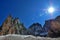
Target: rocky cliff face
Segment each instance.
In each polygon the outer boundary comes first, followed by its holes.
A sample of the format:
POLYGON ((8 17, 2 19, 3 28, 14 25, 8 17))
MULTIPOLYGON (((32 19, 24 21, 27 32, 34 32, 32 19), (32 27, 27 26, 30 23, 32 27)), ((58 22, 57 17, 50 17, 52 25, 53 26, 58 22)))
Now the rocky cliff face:
POLYGON ((56 17, 55 19, 47 20, 45 23, 44 27, 46 27, 46 29, 49 29, 47 30, 48 34, 47 36, 52 37, 59 37, 60 35, 60 16, 56 17))
POLYGON ((41 36, 40 33, 42 33, 42 28, 41 24, 37 23, 33 23, 29 28, 30 35, 41 36))
POLYGON ((10 15, 9 15, 2 25, 1 29, 3 30, 0 31, 0 35, 13 34, 25 34, 25 31, 26 29, 22 23, 21 24, 18 18, 13 19, 10 15))

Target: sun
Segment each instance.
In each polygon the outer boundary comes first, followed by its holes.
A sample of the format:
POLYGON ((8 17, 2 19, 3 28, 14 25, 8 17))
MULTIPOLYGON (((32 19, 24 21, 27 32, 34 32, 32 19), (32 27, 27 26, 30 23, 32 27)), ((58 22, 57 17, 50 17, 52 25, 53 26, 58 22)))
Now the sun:
POLYGON ((55 10, 55 8, 53 7, 49 7, 48 9, 48 13, 53 14, 53 13, 55 10))

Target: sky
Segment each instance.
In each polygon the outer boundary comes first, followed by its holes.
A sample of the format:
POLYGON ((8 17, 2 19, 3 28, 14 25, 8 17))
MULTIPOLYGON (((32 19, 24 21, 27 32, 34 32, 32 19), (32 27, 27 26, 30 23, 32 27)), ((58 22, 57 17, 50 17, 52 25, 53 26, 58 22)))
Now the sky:
POLYGON ((34 23, 38 23, 37 22, 41 24, 43 26, 45 22, 45 20, 53 19, 54 18, 59 15, 60 15, 60 10, 59 10, 60 8, 60 0, 0 0, 0 25, 2 25, 2 24, 9 14, 11 14, 13 18, 18 17, 19 17, 19 19, 23 24, 24 22, 25 27, 27 28, 34 23), (57 11, 55 11, 52 15, 47 12, 48 11, 43 9, 48 9, 51 5, 57 10, 59 11, 57 11))

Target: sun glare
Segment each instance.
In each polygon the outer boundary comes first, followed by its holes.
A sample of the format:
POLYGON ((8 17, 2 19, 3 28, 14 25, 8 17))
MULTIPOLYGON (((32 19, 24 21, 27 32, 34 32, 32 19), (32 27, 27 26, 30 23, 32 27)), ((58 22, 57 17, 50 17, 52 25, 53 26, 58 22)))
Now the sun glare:
POLYGON ((55 11, 54 7, 50 7, 49 9, 48 7, 48 13, 53 14, 54 10, 55 11))

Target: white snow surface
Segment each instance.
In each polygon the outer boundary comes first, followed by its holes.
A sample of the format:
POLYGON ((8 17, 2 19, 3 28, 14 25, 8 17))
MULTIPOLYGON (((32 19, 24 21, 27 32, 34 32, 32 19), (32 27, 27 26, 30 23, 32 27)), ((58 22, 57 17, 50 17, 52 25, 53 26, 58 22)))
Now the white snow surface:
POLYGON ((30 35, 23 35, 11 34, 7 34, 9 35, 0 36, 0 40, 60 40, 60 38, 53 38, 45 37, 41 37, 37 36, 37 37, 30 35))

